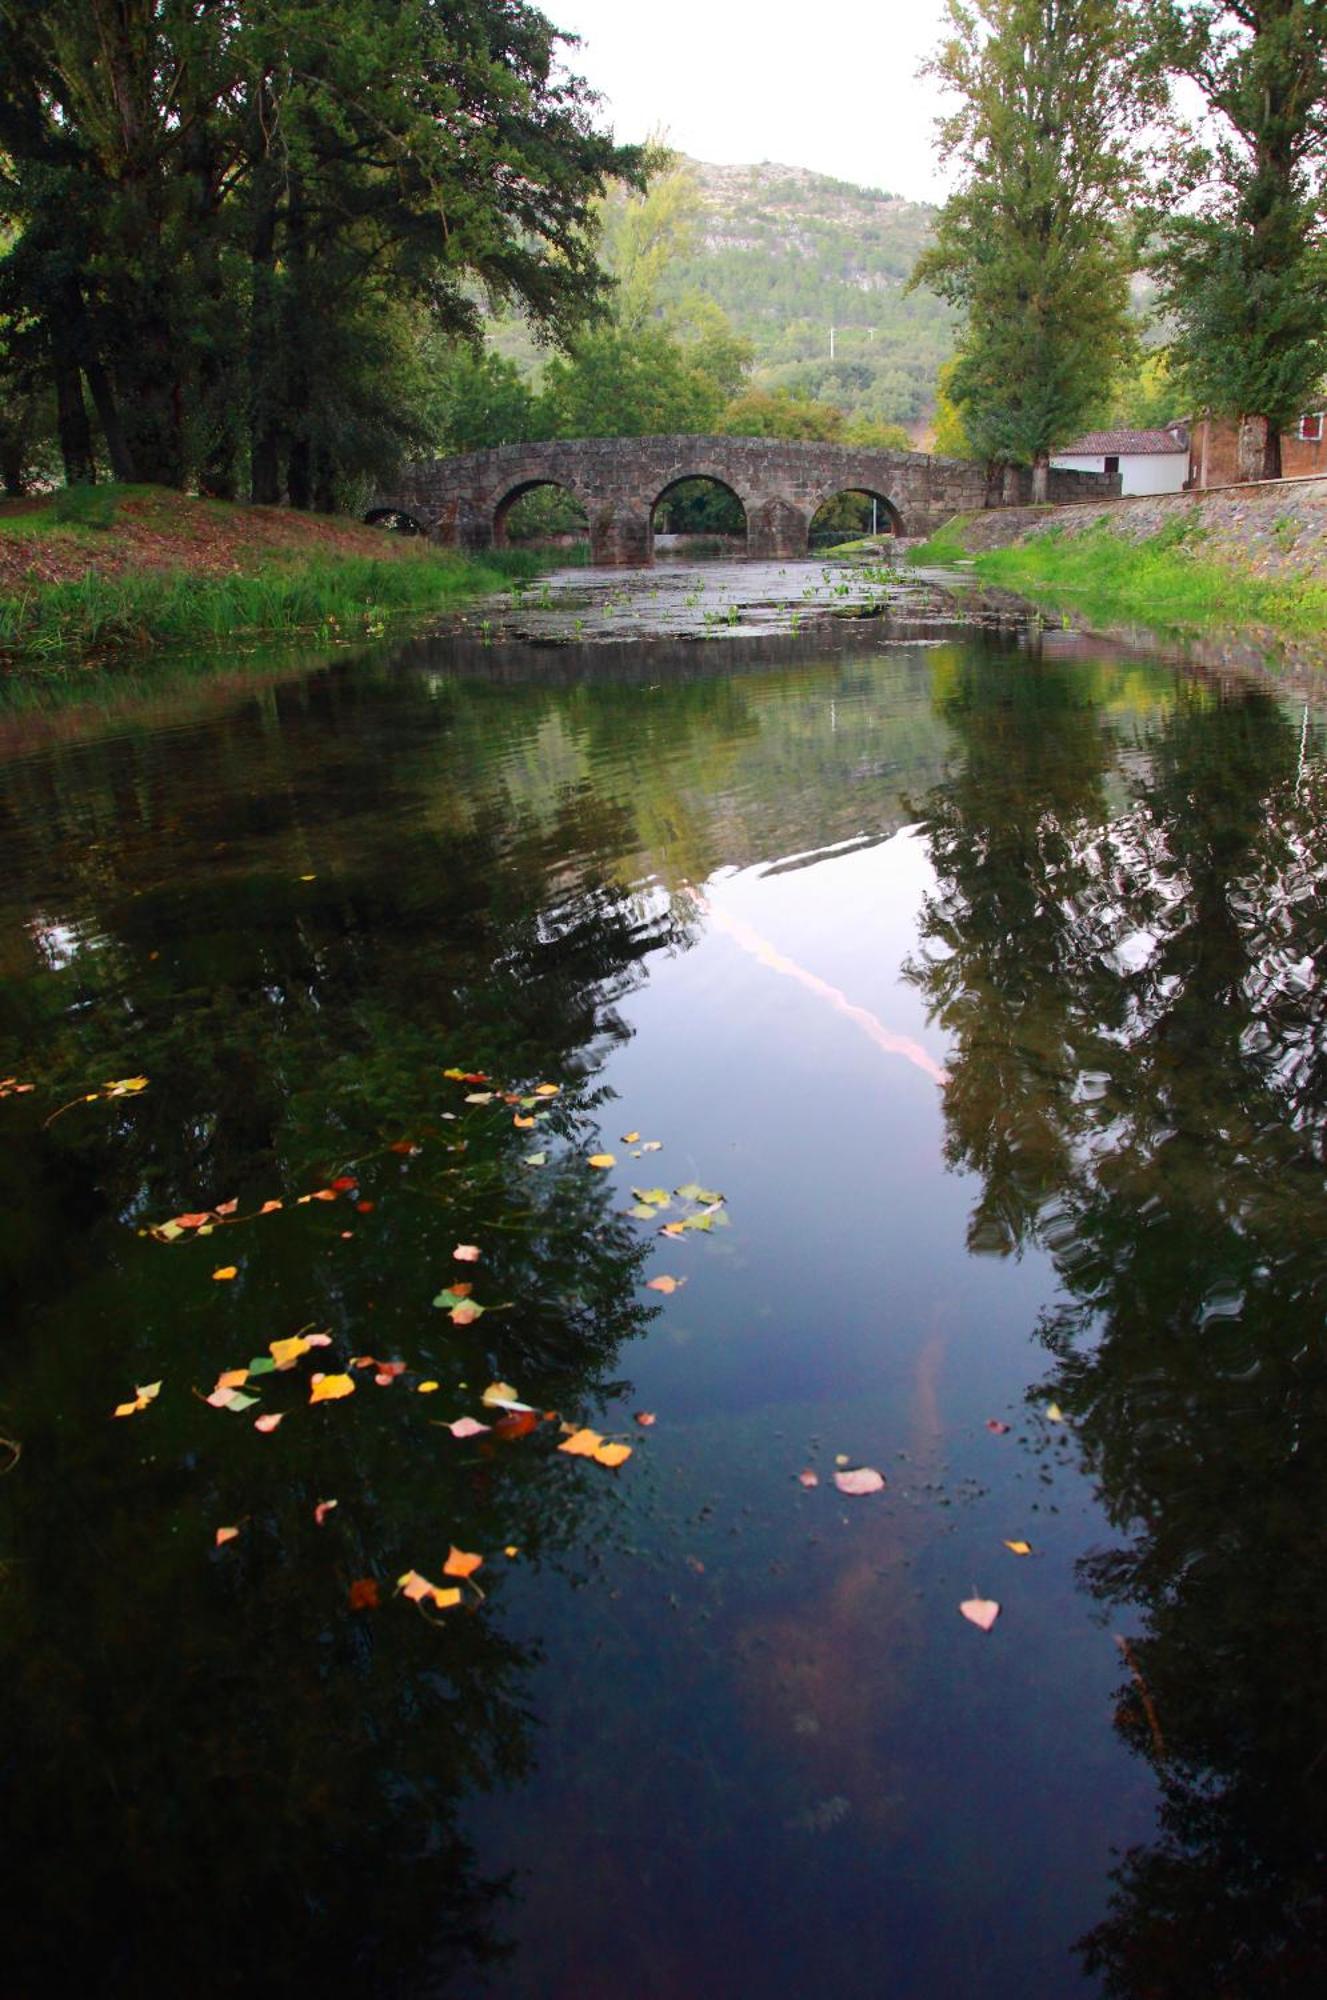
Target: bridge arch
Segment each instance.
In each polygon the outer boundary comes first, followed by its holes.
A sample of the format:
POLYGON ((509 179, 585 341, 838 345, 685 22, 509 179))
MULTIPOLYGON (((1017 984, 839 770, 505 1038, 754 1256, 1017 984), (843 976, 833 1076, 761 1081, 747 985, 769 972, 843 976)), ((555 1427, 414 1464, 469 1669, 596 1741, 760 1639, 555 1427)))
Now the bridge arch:
POLYGON ((651 545, 656 534, 669 531, 678 509, 686 526, 671 531, 739 537, 744 548, 747 544, 749 525, 748 503, 730 478, 711 470, 688 470, 667 482, 656 494, 650 508, 651 545))
POLYGON ((843 485, 823 493, 812 508, 808 531, 809 546, 814 547, 837 541, 845 541, 875 533, 903 537, 907 532, 902 513, 892 499, 874 483, 860 482, 849 479, 843 485))
POLYGON ((518 524, 522 508, 521 503, 531 500, 534 495, 559 496, 570 502, 580 518, 574 530, 588 538, 590 531, 590 508, 584 496, 576 491, 572 484, 551 474, 544 476, 534 476, 519 480, 497 499, 492 512, 492 545, 499 548, 509 545, 512 528, 518 524), (517 518, 515 523, 512 518, 514 510, 517 518))
POLYGON ((365 524, 382 528, 386 531, 415 536, 426 536, 429 531, 423 520, 406 508, 393 505, 370 506, 363 518, 365 524))

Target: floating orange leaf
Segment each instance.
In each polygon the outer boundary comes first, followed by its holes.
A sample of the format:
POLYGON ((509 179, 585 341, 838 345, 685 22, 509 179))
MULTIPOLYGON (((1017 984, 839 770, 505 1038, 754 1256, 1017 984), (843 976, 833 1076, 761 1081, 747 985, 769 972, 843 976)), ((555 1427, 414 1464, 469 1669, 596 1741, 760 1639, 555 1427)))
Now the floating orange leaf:
POLYGON ((216 1529, 215 1533, 214 1546, 219 1547, 238 1537, 240 1531, 237 1526, 224 1526, 216 1529))
POLYGON ((283 1209, 283 1201, 274 1198, 264 1202, 259 1211, 259 1215, 265 1215, 283 1209))
POLYGON ((237 1368, 225 1371, 219 1376, 216 1387, 220 1389, 241 1388, 249 1378, 250 1370, 246 1368, 237 1368))
POLYGON ((225 1202, 218 1204, 214 1212, 219 1217, 228 1217, 236 1213, 238 1206, 238 1198, 233 1198, 225 1202))
POLYGON ((632 1454, 633 1448, 623 1443, 605 1442, 591 1454, 597 1462, 609 1468, 615 1468, 625 1462, 632 1454))
POLYGON ((678 1278, 666 1275, 662 1275, 647 1281, 647 1288, 658 1291, 666 1295, 671 1294, 681 1288, 687 1282, 685 1278, 678 1278))
POLYGON ((462 1243, 455 1246, 453 1253, 454 1260, 466 1263, 474 1263, 479 1260, 481 1253, 479 1247, 475 1245, 462 1243))
POLYGON ((1031 1544, 1024 1540, 1010 1540, 1006 1539, 1003 1544, 1008 1550, 1017 1556, 1024 1557, 1031 1556, 1033 1552, 1031 1544))
POLYGON ((462 1592, 457 1588, 441 1588, 431 1583, 416 1571, 408 1570, 398 1580, 398 1590, 411 1600, 417 1602, 432 1602, 438 1609, 449 1609, 462 1602, 462 1592))
POLYGON ((656 1423, 657 1419, 654 1413, 646 1411, 635 1412, 635 1422, 642 1427, 651 1427, 656 1423))
POLYGON ((465 1553, 452 1544, 444 1566, 444 1574, 465 1579, 471 1577, 483 1564, 483 1557, 478 1554, 465 1553))
POLYGON ((535 1116, 523 1116, 517 1112, 513 1119, 514 1129, 527 1130, 534 1128, 536 1121, 535 1116))
POLYGON ((159 1381, 153 1384, 136 1386, 134 1399, 117 1405, 113 1413, 115 1417, 125 1417, 145 1409, 160 1393, 163 1384, 159 1381))
POLYGON ((355 1384, 350 1374, 315 1375, 312 1380, 310 1402, 315 1403, 347 1397, 354 1392, 355 1384))
POLYGON ((583 1428, 574 1432, 557 1446, 559 1451, 572 1455, 593 1457, 603 1444, 602 1435, 591 1429, 583 1428))
POLYGON ((216 1268, 212 1274, 213 1281, 231 1281, 237 1276, 237 1267, 232 1265, 216 1268))
POLYGON ((509 1559, 515 1559, 520 1553, 519 1548, 515 1545, 509 1545, 504 1548, 503 1554, 509 1559))
POLYGON ((318 1502, 315 1506, 314 1513, 315 1524, 322 1526, 328 1514, 338 1506, 338 1501, 333 1499, 318 1502))
POLYGON ((819 1483, 819 1476, 813 1469, 807 1468, 798 1474, 799 1483, 805 1488, 816 1488, 819 1483))

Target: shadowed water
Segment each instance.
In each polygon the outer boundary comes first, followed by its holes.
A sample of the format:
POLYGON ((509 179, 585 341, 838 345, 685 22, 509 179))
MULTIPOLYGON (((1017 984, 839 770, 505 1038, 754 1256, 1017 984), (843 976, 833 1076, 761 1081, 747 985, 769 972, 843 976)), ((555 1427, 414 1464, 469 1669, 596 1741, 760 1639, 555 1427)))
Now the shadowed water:
POLYGON ((1057 635, 965 631, 882 620, 718 641, 483 645, 453 636, 106 694, 103 707, 26 702, 0 724, 0 1282, 7 1300, 0 1450, 1 1778, 9 1840, 5 1992, 638 1995, 1301 1995, 1326 1974, 1325 1530, 1323 717, 1270 685, 1057 635), (331 1343, 242 1385, 253 1406, 209 1407, 215 1382, 303 1328, 331 1343), (451 1609, 392 1594, 411 1569, 440 1585, 450 1547, 485 1558, 451 1609), (567 1423, 632 1445, 618 1469, 559 1451, 567 1423), (884 1473, 883 1493, 839 1494, 838 1461, 884 1473), (467 1280, 484 1315, 458 1324, 434 1298, 467 1280), (237 1202, 204 1236, 147 1232, 237 1202), (514 1422, 480 1398, 497 1381, 535 1413, 514 1422), (311 1404, 314 1371, 348 1375, 354 1393, 311 1404), (959 1616, 973 1595, 1002 1606, 989 1635, 959 1616))

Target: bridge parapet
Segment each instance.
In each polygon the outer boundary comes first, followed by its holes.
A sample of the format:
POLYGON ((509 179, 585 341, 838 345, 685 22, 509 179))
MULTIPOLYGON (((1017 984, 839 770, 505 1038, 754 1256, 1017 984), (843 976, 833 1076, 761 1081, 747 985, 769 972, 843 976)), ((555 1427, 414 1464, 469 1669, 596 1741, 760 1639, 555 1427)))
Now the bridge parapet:
MULTIPOLYGON (((368 512, 404 514, 444 545, 476 551, 504 542, 509 508, 521 494, 542 485, 560 486, 577 499, 588 519, 592 561, 597 565, 640 565, 652 561, 652 515, 657 500, 679 481, 694 478, 714 479, 736 494, 746 513, 748 554, 771 560, 805 556, 812 517, 825 501, 845 491, 865 492, 882 500, 898 534, 927 536, 955 514, 1030 500, 1030 473, 993 485, 984 467, 958 458, 839 445, 732 437, 661 436, 644 438, 562 440, 512 445, 406 466, 391 487, 374 496, 368 512)), ((1052 472, 1051 499, 1106 498, 1119 490, 1119 480, 1096 474, 1052 472)))

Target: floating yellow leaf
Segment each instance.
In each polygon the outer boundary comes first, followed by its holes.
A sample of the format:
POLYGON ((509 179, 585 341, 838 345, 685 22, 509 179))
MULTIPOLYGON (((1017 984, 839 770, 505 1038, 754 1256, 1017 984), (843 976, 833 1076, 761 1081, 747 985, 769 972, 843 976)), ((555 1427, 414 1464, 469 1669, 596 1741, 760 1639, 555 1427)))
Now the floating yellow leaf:
POLYGON ((534 1116, 523 1116, 518 1113, 513 1117, 513 1124, 516 1129, 528 1130, 535 1126, 536 1120, 534 1116))
POLYGON ((510 1559, 515 1559, 519 1554, 519 1550, 517 1546, 513 1545, 508 1545, 503 1552, 506 1557, 510 1559))
POLYGON ((491 1407, 508 1405, 518 1401, 518 1393, 513 1386, 504 1382, 499 1381, 491 1383, 484 1391, 481 1400, 484 1405, 491 1407))
POLYGON ((297 1359, 310 1350, 310 1342, 304 1337, 298 1335, 269 1342, 269 1351, 279 1371, 292 1367, 297 1359))
POLYGON ((604 1443, 602 1435, 591 1429, 583 1428, 574 1432, 557 1447, 559 1451, 572 1455, 594 1457, 604 1443))
POLYGON ((484 1559, 481 1555, 463 1552, 452 1544, 444 1566, 444 1574, 465 1579, 471 1577, 477 1569, 481 1567, 484 1559))
POLYGON ((1008 1550, 1017 1556, 1026 1557, 1033 1553, 1031 1544, 1024 1540, 1010 1540, 1006 1539, 1003 1544, 1008 1550))
POLYGON ((225 1371, 219 1376, 216 1386, 219 1389, 241 1388, 249 1378, 250 1371, 247 1367, 233 1369, 225 1371))
POLYGON ((640 1135, 638 1131, 632 1131, 622 1135, 622 1143, 630 1145, 636 1144, 640 1140, 640 1135))
POLYGON ((103 1086, 106 1094, 113 1097, 139 1093, 148 1086, 149 1079, 145 1076, 140 1075, 119 1080, 109 1081, 103 1086))
POLYGON ((549 1083, 542 1083, 534 1088, 534 1096, 549 1098, 560 1094, 561 1086, 549 1083))
POLYGON ((1057 1403, 1052 1402, 1046 1405, 1045 1414, 1048 1420, 1053 1423, 1062 1423, 1064 1419, 1063 1412, 1057 1403))
POLYGON ((216 1268, 212 1274, 213 1281, 231 1281, 237 1276, 237 1267, 232 1265, 216 1268))
POLYGON ((438 1382, 434 1380, 427 1380, 417 1384, 417 1393, 424 1394, 430 1394, 436 1392, 440 1386, 438 1382))
POLYGON ((616 1165, 616 1157, 610 1153, 599 1153, 588 1157, 588 1163, 591 1167, 602 1170, 610 1168, 616 1165))
POLYGON ((352 1394, 356 1386, 350 1374, 319 1375, 313 1379, 310 1398, 311 1403, 344 1398, 352 1394))

